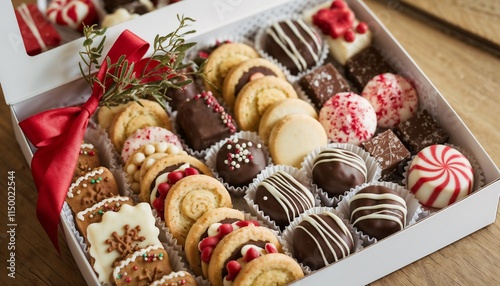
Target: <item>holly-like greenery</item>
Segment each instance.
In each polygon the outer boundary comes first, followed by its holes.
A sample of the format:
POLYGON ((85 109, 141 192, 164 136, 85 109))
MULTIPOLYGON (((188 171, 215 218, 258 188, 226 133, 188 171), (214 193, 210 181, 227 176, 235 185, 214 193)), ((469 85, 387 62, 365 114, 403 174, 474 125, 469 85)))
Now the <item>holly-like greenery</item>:
POLYGON ((194 19, 178 15, 179 25, 174 31, 164 36, 157 35, 154 40, 152 53, 141 71, 135 71, 135 63, 127 60, 125 56, 121 56, 117 62, 112 63, 109 57, 105 57, 106 65, 106 73, 101 81, 92 71, 101 67, 99 61, 102 57, 102 53, 106 37, 105 29, 99 30, 96 25, 83 27, 85 40, 83 44, 85 50, 79 53, 83 63, 79 63, 80 71, 87 82, 92 86, 97 83, 103 90, 103 96, 100 102, 100 106, 111 106, 134 100, 140 104, 139 99, 144 98, 150 98, 154 99, 163 106, 168 98, 165 91, 170 88, 179 89, 193 81, 187 75, 201 76, 205 61, 200 58, 188 63, 185 62, 187 51, 197 43, 191 42, 186 42, 184 36, 195 33, 194 29, 182 32, 194 19), (94 47, 94 42, 98 43, 94 47))

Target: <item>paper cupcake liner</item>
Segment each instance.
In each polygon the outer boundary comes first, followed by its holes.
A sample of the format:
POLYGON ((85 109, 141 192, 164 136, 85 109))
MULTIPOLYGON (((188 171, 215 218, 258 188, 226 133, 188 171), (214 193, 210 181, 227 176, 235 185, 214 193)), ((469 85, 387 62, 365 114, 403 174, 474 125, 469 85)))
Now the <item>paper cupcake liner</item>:
POLYGON ((119 164, 114 154, 114 149, 112 144, 106 132, 96 125, 89 125, 85 132, 84 137, 84 142, 92 144, 97 149, 100 160, 102 166, 106 167, 109 169, 116 168, 119 164))
MULTIPOLYGON (((306 74, 310 72, 324 63, 329 51, 328 44, 322 39, 323 42, 321 48, 319 55, 318 61, 313 66, 306 70, 302 71, 295 75, 292 74, 289 69, 265 51, 264 46, 265 35, 267 28, 276 23, 285 20, 303 20, 300 15, 291 15, 283 14, 285 15, 280 15, 272 20, 261 26, 257 32, 255 38, 255 48, 260 55, 264 58, 270 61, 276 65, 283 70, 286 77, 289 82, 292 83, 296 82, 306 74)), ((314 27, 306 23, 309 26, 315 31, 317 35, 321 38, 321 32, 314 27)))
MULTIPOLYGON (((455 149, 465 156, 471 164, 473 171, 473 178, 474 180, 471 192, 471 194, 478 190, 484 186, 484 178, 483 171, 479 164, 473 155, 464 149, 456 145, 445 143, 444 145, 448 146, 455 149)), ((407 162, 406 166, 404 168, 402 184, 408 189, 408 184, 407 179, 409 166, 418 153, 410 158, 407 162)), ((438 211, 441 209, 426 206, 422 206, 424 210, 429 211, 427 212, 433 213, 438 211)), ((468 195, 465 196, 465 197, 459 200, 465 199, 468 195)))
POLYGON ((262 145, 262 149, 265 154, 267 158, 267 166, 272 165, 272 160, 267 147, 259 136, 255 132, 245 131, 240 131, 227 138, 220 141, 211 147, 208 151, 204 159, 207 165, 211 170, 216 178, 220 181, 229 192, 231 194, 238 197, 243 197, 251 184, 250 182, 247 186, 237 187, 231 185, 224 180, 220 175, 217 170, 216 165, 217 154, 220 149, 227 141, 235 138, 248 140, 254 143, 262 145))
MULTIPOLYGON (((405 227, 406 228, 414 224, 419 220, 428 215, 422 207, 422 206, 412 193, 410 191, 399 185, 391 182, 384 182, 375 181, 363 184, 354 188, 344 196, 335 209, 342 214, 344 218, 348 219, 350 223, 350 208, 349 203, 352 197, 358 192, 366 187, 371 186, 383 186, 396 191, 401 197, 405 200, 407 208, 407 214, 406 218, 405 227)), ((370 240, 366 243, 371 244, 377 242, 377 238, 370 237, 370 240)))
MULTIPOLYGON (((326 145, 318 148, 309 153, 305 158, 301 165, 301 170, 304 171, 307 175, 312 181, 312 172, 314 163, 314 159, 318 156, 319 153, 326 149, 331 148, 341 148, 354 153, 358 155, 362 158, 365 163, 367 167, 367 182, 371 182, 378 181, 381 176, 381 169, 377 162, 370 154, 360 147, 352 144, 346 143, 330 143, 326 145)), ((328 193, 321 188, 316 185, 317 184, 312 183, 313 187, 318 194, 321 200, 322 205, 329 207, 335 207, 349 191, 338 197, 333 198, 329 197, 328 193)))
POLYGON ((306 102, 314 108, 317 112, 319 111, 311 100, 310 98, 303 89, 298 82, 299 81, 297 81, 292 84, 298 96, 298 98, 306 102))
MULTIPOLYGON (((353 238, 355 250, 351 255, 362 250, 364 247, 364 245, 369 245, 370 238, 359 231, 350 224, 347 219, 344 218, 342 213, 340 213, 333 208, 329 207, 316 207, 306 211, 292 221, 289 226, 286 227, 282 234, 283 239, 286 247, 289 251, 293 258, 296 259, 294 255, 293 246, 294 245, 293 238, 293 233, 295 229, 304 218, 312 214, 319 214, 327 212, 331 212, 335 214, 341 218, 344 223, 349 229, 353 238)), ((304 272, 307 275, 318 270, 313 270, 308 266, 298 261, 304 272)), ((331 263, 334 264, 335 262, 331 263)))
POLYGON ((251 213, 256 215, 259 219, 265 222, 269 225, 271 225, 276 229, 281 229, 277 225, 274 220, 264 213, 260 208, 254 201, 257 189, 260 183, 265 179, 269 177, 278 171, 282 171, 289 174, 302 184, 309 190, 310 190, 315 200, 315 206, 320 206, 320 201, 317 194, 313 189, 309 177, 302 171, 293 167, 284 165, 271 165, 266 168, 258 174, 256 178, 250 186, 244 198, 251 213))

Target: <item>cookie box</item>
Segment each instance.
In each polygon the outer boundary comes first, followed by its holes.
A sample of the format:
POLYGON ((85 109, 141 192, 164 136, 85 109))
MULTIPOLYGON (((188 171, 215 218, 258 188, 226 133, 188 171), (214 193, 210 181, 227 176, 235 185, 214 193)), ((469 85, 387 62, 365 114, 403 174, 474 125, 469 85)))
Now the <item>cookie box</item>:
MULTIPOLYGON (((317 271, 294 283, 296 285, 323 285, 333 277, 344 285, 360 285, 367 284, 458 240, 495 221, 500 193, 500 171, 451 107, 393 37, 362 1, 348 1, 358 18, 368 24, 374 33, 374 45, 387 52, 386 57, 398 71, 413 81, 422 99, 422 104, 435 114, 439 123, 450 135, 450 143, 459 146, 474 156, 483 171, 484 186, 464 199, 434 213, 415 224, 330 266, 317 271), (384 263, 379 263, 382 256, 384 263), (460 227, 455 226, 460 221, 460 227)), ((18 127, 18 123, 29 116, 48 109, 82 103, 92 91, 81 77, 78 67, 79 55, 83 41, 82 37, 36 56, 30 57, 25 52, 11 2, 0 1, 1 20, 0 33, 4 39, 0 44, 0 78, 6 101, 10 105, 12 120, 17 139, 27 161, 30 162, 35 151, 18 127)), ((108 29, 105 54, 123 29, 127 28, 151 44, 156 34, 166 34, 177 26, 176 14, 183 14, 197 20, 192 26, 198 33, 189 36, 191 40, 200 43, 209 43, 220 37, 252 37, 260 26, 275 18, 299 14, 306 5, 318 4, 325 1, 277 0, 272 1, 262 0, 247 1, 229 0, 187 0, 165 7, 108 29)), ((98 279, 68 226, 68 218, 61 215, 61 224, 70 249, 88 284, 97 285, 98 279)))

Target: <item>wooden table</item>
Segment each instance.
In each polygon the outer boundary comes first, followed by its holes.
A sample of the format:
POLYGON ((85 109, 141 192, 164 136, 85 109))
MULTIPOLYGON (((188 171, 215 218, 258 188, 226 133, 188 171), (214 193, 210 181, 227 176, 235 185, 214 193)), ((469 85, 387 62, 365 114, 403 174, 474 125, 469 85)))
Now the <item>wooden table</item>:
MULTIPOLYGON (((500 163, 500 133, 498 129, 500 90, 500 59, 478 48, 446 34, 426 23, 409 16, 397 5, 398 1, 391 1, 391 5, 372 0, 366 1, 437 87, 478 139, 498 166, 500 163)), ((6 281, 11 285, 86 285, 61 235, 61 257, 56 253, 36 218, 35 211, 37 195, 29 167, 24 158, 14 137, 8 108, 2 99, 0 110, 1 173, 1 184, 2 188, 0 214, 2 225, 0 232, 0 250, 2 263, 0 281, 6 281), (15 171, 16 192, 16 219, 18 226, 16 232, 16 279, 7 279, 5 266, 8 239, 6 225, 7 220, 6 185, 8 171, 15 171)), ((373 283, 373 285, 500 285, 499 267, 500 255, 500 220, 497 215, 497 222, 475 233, 373 283)))

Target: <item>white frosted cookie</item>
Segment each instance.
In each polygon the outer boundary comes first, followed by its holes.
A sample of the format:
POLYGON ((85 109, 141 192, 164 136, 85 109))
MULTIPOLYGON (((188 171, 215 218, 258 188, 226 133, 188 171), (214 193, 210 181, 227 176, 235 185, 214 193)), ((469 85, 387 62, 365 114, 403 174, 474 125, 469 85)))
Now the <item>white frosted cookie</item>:
MULTIPOLYGON (((121 157, 124 163, 127 163, 129 158, 142 146, 149 143, 158 142, 165 142, 175 146, 182 151, 183 148, 179 138, 172 132, 166 128, 155 126, 150 126, 144 128, 138 129, 127 138, 124 143, 121 152, 121 157)), ((164 148, 161 145, 160 148, 164 148)))
POLYGON ((89 252, 93 262, 93 267, 96 272, 101 283, 109 283, 110 275, 114 266, 115 266, 128 255, 142 248, 152 245, 162 245, 158 238, 159 230, 155 225, 155 219, 152 214, 151 207, 146 203, 140 203, 135 206, 123 205, 119 212, 107 212, 104 214, 101 222, 89 225, 87 229, 87 237, 89 244, 89 252))
POLYGON ((286 116, 277 122, 271 132, 269 139, 269 150, 274 163, 279 164, 287 165, 299 168, 302 161, 307 154, 317 148, 327 144, 327 137, 325 131, 320 123, 311 116, 303 114, 292 114, 286 116))

